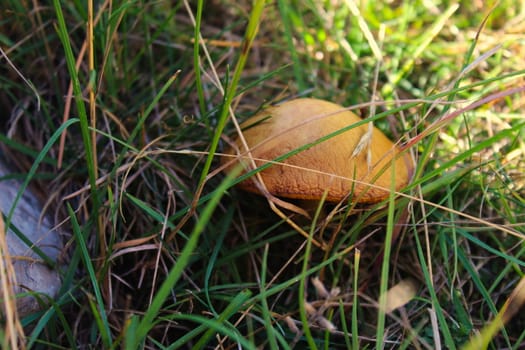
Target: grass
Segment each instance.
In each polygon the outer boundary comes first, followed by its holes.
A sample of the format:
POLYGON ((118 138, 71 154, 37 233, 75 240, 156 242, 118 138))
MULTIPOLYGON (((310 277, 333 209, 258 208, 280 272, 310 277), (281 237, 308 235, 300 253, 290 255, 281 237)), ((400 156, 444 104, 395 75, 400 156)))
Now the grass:
POLYGON ((22 2, 9 0, 0 13, 2 60, 0 79, 0 104, 5 112, 0 135, 2 150, 22 175, 20 179, 42 197, 48 214, 56 219, 65 241, 61 289, 54 301, 38 312, 18 319, 24 330, 11 326, 0 333, 3 343, 29 348, 283 348, 411 348, 520 349, 525 343, 525 320, 518 311, 522 302, 525 265, 525 156, 523 106, 525 95, 525 5, 508 0, 483 4, 411 2, 387 3, 342 1, 334 2, 209 2, 109 0, 88 8, 89 1, 22 2), (269 104, 299 96, 312 96, 352 107, 403 146, 415 163, 414 181, 395 198, 370 206, 320 204, 313 221, 287 213, 310 238, 305 238, 273 213, 265 199, 238 191, 233 185, 245 177, 220 173, 218 157, 239 123, 269 104), (385 309, 393 287, 409 280, 418 288, 409 291, 407 303, 391 312, 385 309), (325 244, 324 250, 312 245, 314 239, 325 244))

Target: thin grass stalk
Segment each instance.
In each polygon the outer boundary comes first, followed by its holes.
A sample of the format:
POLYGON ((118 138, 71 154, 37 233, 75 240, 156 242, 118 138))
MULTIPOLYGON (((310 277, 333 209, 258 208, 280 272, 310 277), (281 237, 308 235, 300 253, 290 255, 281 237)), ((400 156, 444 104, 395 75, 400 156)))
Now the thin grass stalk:
POLYGON ((304 334, 308 343, 310 349, 317 349, 317 346, 314 340, 310 329, 308 313, 306 309, 308 301, 307 302, 306 294, 307 276, 311 276, 308 272, 308 266, 311 254, 313 241, 317 221, 320 216, 322 208, 329 191, 325 191, 316 209, 314 217, 310 226, 310 230, 303 258, 303 263, 299 283, 298 301, 299 305, 300 321, 301 319, 304 334))
MULTIPOLYGON (((267 300, 264 296, 261 300, 262 308, 262 312, 265 323, 266 332, 270 349, 274 350, 279 349, 275 336, 275 332, 272 326, 273 323, 267 300)), ((262 293, 266 288, 265 286, 266 282, 268 259, 269 246, 267 243, 264 248, 262 264, 261 271, 261 282, 260 288, 262 293)))
POLYGON ((229 232, 229 226, 232 222, 234 212, 233 207, 230 207, 227 213, 225 214, 223 222, 220 229, 220 234, 216 237, 216 241, 214 245, 212 253, 209 260, 208 266, 206 269, 204 281, 204 288, 203 288, 208 306, 214 317, 218 317, 218 313, 213 305, 211 298, 210 291, 210 280, 212 276, 213 268, 217 262, 218 257, 223 247, 223 243, 226 236, 229 232))
POLYGON ((395 161, 392 161, 391 168, 392 166, 391 179, 391 187, 389 196, 387 222, 382 265, 380 281, 378 317, 376 331, 376 349, 383 349, 384 343, 386 311, 387 293, 389 277, 390 259, 392 244, 392 240, 394 229, 395 207, 395 186, 396 182, 395 179, 396 175, 395 168, 395 161))
POLYGON ((359 249, 355 249, 354 264, 353 292, 352 316, 352 349, 355 350, 359 349, 359 338, 358 317, 358 297, 359 285, 358 281, 359 271, 359 266, 361 253, 359 249))
MULTIPOLYGON (((193 60, 195 77, 195 81, 201 116, 204 116, 206 113, 206 108, 205 99, 201 75, 201 68, 199 50, 202 40, 200 32, 202 18, 203 6, 203 0, 197 0, 197 7, 195 19, 194 33, 193 52, 193 60)), ((206 125, 208 130, 210 130, 209 120, 208 118, 204 118, 206 125)))
MULTIPOLYGON (((215 155, 222 133, 227 122, 231 104, 234 97, 245 65, 247 60, 250 49, 257 33, 260 20, 265 3, 265 0, 257 0, 254 4, 245 34, 241 47, 241 52, 229 87, 226 93, 214 136, 211 142, 208 155, 205 162, 200 178, 197 194, 201 193, 205 182, 211 167, 212 161, 215 155)), ((199 195, 195 195, 196 199, 200 197, 199 195)))
POLYGON ((95 44, 94 40, 95 40, 93 32, 94 23, 93 8, 93 0, 88 0, 87 43, 88 41, 88 60, 89 82, 88 86, 89 102, 90 125, 92 129, 91 134, 91 145, 94 156, 93 159, 93 170, 95 174, 95 177, 98 177, 98 161, 97 156, 96 133, 96 108, 95 97, 96 75, 94 59, 95 44))
POLYGON ((57 33, 64 49, 67 65, 71 80, 73 84, 73 89, 81 131, 82 139, 85 151, 87 168, 93 203, 91 216, 97 223, 98 221, 100 202, 99 195, 96 184, 96 166, 92 146, 92 142, 89 130, 89 124, 86 110, 83 99, 78 73, 75 67, 75 61, 71 45, 67 28, 62 10, 61 5, 59 0, 53 0, 55 10, 57 18, 57 33))
POLYGON ((433 282, 429 273, 426 261, 426 257, 417 232, 415 232, 414 236, 416 244, 416 250, 421 268, 431 299, 431 304, 436 315, 439 323, 440 329, 448 349, 456 349, 455 342, 454 342, 446 319, 438 299, 436 291, 433 286, 433 282))

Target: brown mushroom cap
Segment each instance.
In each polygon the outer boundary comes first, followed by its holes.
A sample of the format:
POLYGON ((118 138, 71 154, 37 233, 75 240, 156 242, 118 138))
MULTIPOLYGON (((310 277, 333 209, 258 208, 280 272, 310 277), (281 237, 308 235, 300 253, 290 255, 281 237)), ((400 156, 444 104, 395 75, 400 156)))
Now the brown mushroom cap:
MULTIPOLYGON (((338 202, 350 194, 361 203, 371 203, 378 202, 388 197, 391 186, 393 158, 398 152, 396 146, 378 129, 374 127, 370 143, 371 155, 370 168, 367 161, 367 146, 353 157, 354 151, 359 142, 368 129, 367 123, 341 133, 294 155, 278 164, 274 164, 260 173, 269 192, 278 197, 312 200, 319 200, 327 190, 327 201, 338 202), (379 187, 368 186, 370 182, 379 187)), ((300 98, 272 107, 267 108, 241 124, 241 130, 258 167, 300 147, 316 141, 322 137, 352 125, 362 120, 353 113, 334 103, 310 98, 300 98)), ((400 156, 395 161, 395 189, 400 189, 408 183, 411 170, 407 156, 400 156)), ((239 184, 242 189, 257 193, 261 193, 251 178, 239 184)), ((248 157, 238 137, 235 141, 237 148, 243 156, 248 157)), ((237 150, 231 148, 226 151, 227 154, 238 154, 237 150)), ((223 164, 231 161, 231 157, 222 157, 223 164)))

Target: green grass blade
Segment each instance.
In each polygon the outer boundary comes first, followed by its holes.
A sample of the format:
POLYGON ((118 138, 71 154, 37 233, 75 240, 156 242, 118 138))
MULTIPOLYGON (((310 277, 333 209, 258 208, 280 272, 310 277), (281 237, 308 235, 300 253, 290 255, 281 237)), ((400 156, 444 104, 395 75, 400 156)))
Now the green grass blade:
POLYGON ((230 84, 226 93, 219 118, 217 124, 214 135, 209 148, 209 153, 206 159, 199 182, 199 187, 202 187, 208 174, 226 123, 228 119, 229 111, 234 96, 235 96, 238 84, 245 65, 248 58, 249 51, 256 36, 260 20, 265 3, 265 0, 256 0, 253 7, 245 34, 243 42, 241 46, 242 49, 230 84))
POLYGON ((228 228, 232 221, 234 212, 231 206, 224 218, 223 223, 220 229, 220 233, 217 238, 217 240, 213 246, 213 250, 205 273, 204 286, 204 291, 208 306, 215 317, 218 317, 218 313, 215 309, 211 300, 209 285, 211 276, 219 254, 221 249, 223 246, 224 239, 228 232, 228 228))
POLYGON ((104 344, 108 349, 111 345, 111 334, 102 296, 99 284, 96 276, 95 269, 91 261, 85 240, 75 214, 71 206, 67 203, 67 207, 71 222, 75 239, 80 249, 80 253, 95 295, 95 303, 92 307, 96 308, 97 322, 99 327, 100 335, 104 344))
POLYGON ((96 185, 95 162, 92 146, 91 137, 89 131, 89 124, 79 79, 75 65, 75 61, 69 37, 67 28, 62 10, 61 4, 59 0, 53 0, 58 23, 57 33, 63 45, 67 65, 71 80, 73 84, 73 89, 81 131, 82 138, 86 156, 86 161, 88 172, 89 181, 93 197, 93 204, 92 217, 98 218, 99 197, 96 185))
POLYGON ((392 162, 391 181, 392 186, 389 197, 388 206, 388 210, 386 232, 382 265, 380 281, 379 300, 379 306, 376 333, 376 346, 378 349, 382 349, 384 345, 384 339, 385 331, 384 332, 386 312, 385 314, 386 304, 386 300, 389 278, 389 272, 391 263, 390 259, 392 244, 392 240, 394 228, 395 208, 395 185, 396 183, 395 178, 396 174, 395 169, 395 162, 392 162))
MULTIPOLYGON (((218 324, 223 324, 235 313, 239 311, 239 310, 250 297, 252 293, 248 290, 244 290, 237 295, 226 308, 219 316, 217 320, 218 324)), ((209 328, 194 346, 195 349, 202 349, 208 342, 213 335, 216 331, 223 332, 227 327, 221 327, 217 329, 209 328)), ((239 334, 232 339, 237 340, 241 338, 239 334)))
MULTIPOLYGON (((219 321, 211 319, 206 318, 202 316, 182 314, 183 315, 177 315, 172 318, 175 320, 185 320, 193 322, 202 324, 204 329, 208 329, 213 332, 220 333, 227 336, 231 339, 236 341, 242 349, 256 350, 257 348, 255 345, 249 342, 245 339, 237 332, 228 327, 225 327, 223 323, 219 321)), ((170 347, 170 349, 175 349, 179 347, 170 347)), ((196 349, 198 347, 192 347, 192 349, 196 349)))
POLYGON ((459 4, 453 4, 447 8, 444 12, 440 14, 436 20, 421 36, 421 41, 416 47, 413 53, 408 57, 410 57, 400 70, 391 78, 391 82, 383 87, 382 92, 382 96, 390 96, 394 89, 410 70, 414 65, 414 64, 428 46, 441 30, 445 26, 446 22, 459 7, 459 4))
POLYGON ((292 66, 294 74, 294 79, 299 91, 303 91, 307 88, 303 77, 303 70, 302 64, 299 58, 297 50, 294 43, 294 36, 292 30, 293 26, 291 18, 293 11, 291 4, 285 0, 278 0, 277 2, 282 20, 284 28, 284 33, 289 52, 291 53, 292 66))
MULTIPOLYGON (((195 81, 197 90, 197 94, 199 103, 200 112, 203 117, 206 113, 206 104, 203 87, 201 75, 201 70, 200 61, 199 50, 201 43, 201 35, 200 33, 202 17, 203 7, 203 0, 197 0, 197 7, 195 19, 194 39, 193 48, 193 60, 195 76, 195 81)), ((208 118, 205 118, 206 125, 208 130, 210 129, 208 118)))
POLYGON ((426 261, 426 259, 417 231, 414 236, 417 247, 417 253, 426 284, 431 297, 431 301, 432 305, 437 317, 440 326, 440 330, 444 338, 445 344, 448 349, 457 349, 454 341, 446 319, 440 304, 438 298, 436 291, 433 286, 433 282, 429 273, 428 267, 426 261))
MULTIPOLYGON (((276 332, 272 326, 273 322, 268 305, 267 298, 263 297, 261 300, 263 318, 265 322, 266 333, 268 337, 269 348, 273 350, 279 349, 274 332, 276 332)), ((261 284, 260 288, 264 295, 266 279, 268 262, 268 255, 269 247, 270 246, 266 245, 264 251, 262 263, 261 278, 261 284)))
POLYGON ((134 345, 137 346, 142 342, 153 325, 154 320, 166 299, 169 295, 173 287, 177 282, 190 261, 191 256, 198 244, 200 235, 204 230, 221 198, 225 192, 231 185, 235 176, 242 170, 239 168, 230 173, 217 188, 214 195, 203 210, 200 219, 196 224, 174 267, 169 272, 164 282, 157 292, 150 306, 138 326, 134 345))
POLYGON ((310 226, 310 230, 303 257, 303 261, 301 273, 299 277, 299 288, 298 299, 300 318, 302 324, 304 335, 308 343, 310 349, 317 349, 317 346, 313 338, 310 328, 306 306, 307 301, 305 289, 308 282, 307 277, 311 275, 308 272, 308 266, 312 250, 312 244, 316 226, 316 223, 319 218, 322 208, 328 194, 329 192, 325 191, 318 205, 312 222, 310 226))

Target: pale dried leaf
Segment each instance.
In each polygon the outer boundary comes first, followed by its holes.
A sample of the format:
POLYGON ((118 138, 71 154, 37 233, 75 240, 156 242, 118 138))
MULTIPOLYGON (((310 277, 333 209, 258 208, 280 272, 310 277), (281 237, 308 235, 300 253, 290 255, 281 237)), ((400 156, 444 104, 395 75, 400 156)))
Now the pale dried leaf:
POLYGON ((321 280, 316 276, 314 277, 313 277, 311 281, 318 295, 322 298, 328 298, 330 294, 326 288, 321 280))
POLYGON ((389 313, 405 305, 413 299, 416 295, 418 287, 416 282, 411 279, 404 279, 396 285, 389 289, 386 293, 386 301, 385 312, 389 313))

